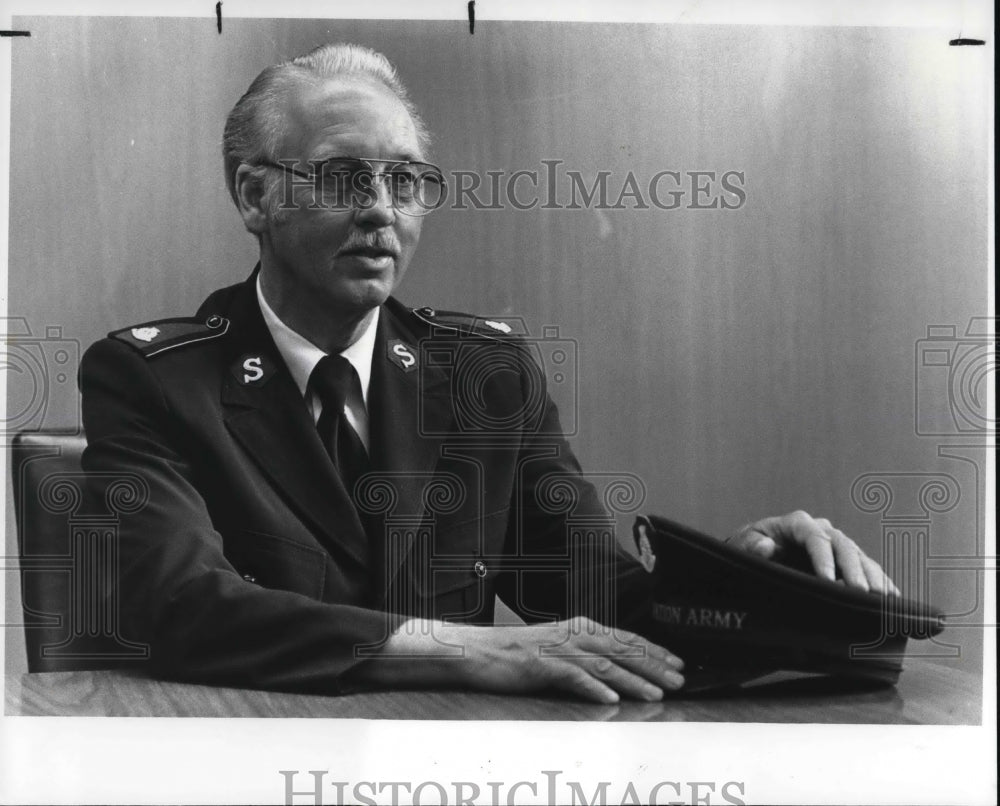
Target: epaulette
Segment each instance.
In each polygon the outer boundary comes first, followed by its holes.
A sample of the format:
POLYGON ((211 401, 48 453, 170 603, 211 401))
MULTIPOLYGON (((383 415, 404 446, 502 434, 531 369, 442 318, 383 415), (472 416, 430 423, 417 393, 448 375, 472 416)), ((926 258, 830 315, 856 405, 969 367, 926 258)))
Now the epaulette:
POLYGON ((123 342, 136 349, 147 358, 151 358, 164 352, 191 344, 217 338, 227 333, 230 325, 229 320, 214 313, 205 319, 193 318, 172 318, 153 321, 111 332, 107 336, 123 342))
POLYGON ((442 311, 427 307, 412 309, 412 314, 418 319, 431 327, 432 331, 458 333, 462 335, 476 335, 503 341, 517 341, 528 334, 526 324, 521 317, 485 317, 453 311, 442 311))

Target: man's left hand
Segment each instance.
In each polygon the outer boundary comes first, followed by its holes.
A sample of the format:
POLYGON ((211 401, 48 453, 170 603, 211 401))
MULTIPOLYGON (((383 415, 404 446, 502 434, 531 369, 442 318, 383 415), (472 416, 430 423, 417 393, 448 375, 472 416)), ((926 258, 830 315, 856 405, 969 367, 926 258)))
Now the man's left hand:
POLYGON ((742 527, 727 542, 760 557, 781 561, 788 558, 793 552, 805 552, 816 575, 829 580, 842 579, 846 585, 870 591, 900 595, 899 591, 877 562, 868 557, 853 540, 837 529, 825 518, 815 519, 801 510, 783 516, 769 517, 742 527))

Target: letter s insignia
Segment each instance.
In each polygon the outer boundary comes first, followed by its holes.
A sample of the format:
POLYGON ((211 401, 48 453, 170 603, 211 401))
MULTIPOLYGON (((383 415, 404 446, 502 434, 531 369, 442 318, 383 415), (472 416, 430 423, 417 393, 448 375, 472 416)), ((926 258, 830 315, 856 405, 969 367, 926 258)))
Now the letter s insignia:
POLYGON ((240 357, 231 367, 231 373, 235 380, 244 386, 253 385, 260 386, 268 380, 276 369, 275 363, 266 356, 250 354, 240 357))
POLYGON ((405 372, 410 372, 417 367, 417 361, 415 353, 411 346, 400 340, 393 340, 387 344, 387 357, 397 366, 405 372))
POLYGON ((405 370, 411 367, 416 363, 416 359, 404 344, 396 344, 393 348, 393 353, 400 357, 402 366, 405 370))
POLYGON ((259 381, 263 376, 263 371, 261 367, 261 357, 252 357, 246 359, 243 363, 243 368, 245 372, 243 376, 243 380, 244 384, 259 381))

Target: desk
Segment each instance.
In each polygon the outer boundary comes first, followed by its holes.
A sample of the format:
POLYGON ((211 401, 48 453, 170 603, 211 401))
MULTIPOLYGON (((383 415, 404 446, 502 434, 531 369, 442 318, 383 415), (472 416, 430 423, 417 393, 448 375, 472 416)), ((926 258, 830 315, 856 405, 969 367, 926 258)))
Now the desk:
POLYGON ((783 677, 726 693, 672 696, 659 703, 623 702, 614 706, 594 705, 553 696, 505 696, 463 691, 386 691, 336 697, 269 692, 185 684, 152 679, 136 672, 110 671, 34 673, 6 679, 5 712, 7 716, 226 717, 277 717, 370 718, 374 719, 664 721, 912 724, 980 724, 981 716, 982 680, 973 675, 915 658, 908 660, 896 688, 852 689, 841 680, 783 677))

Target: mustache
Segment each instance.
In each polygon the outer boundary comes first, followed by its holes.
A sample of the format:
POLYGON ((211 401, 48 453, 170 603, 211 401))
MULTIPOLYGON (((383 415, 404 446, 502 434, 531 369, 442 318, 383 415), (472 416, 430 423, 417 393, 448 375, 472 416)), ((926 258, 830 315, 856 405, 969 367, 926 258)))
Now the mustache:
POLYGON ((368 233, 359 232, 351 234, 338 251, 338 255, 356 252, 383 252, 398 256, 401 250, 398 239, 392 234, 387 232, 376 232, 368 233))

